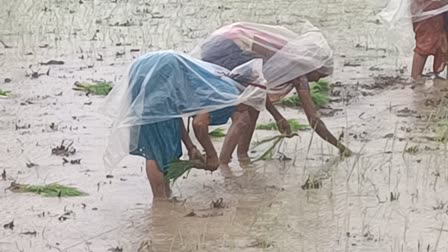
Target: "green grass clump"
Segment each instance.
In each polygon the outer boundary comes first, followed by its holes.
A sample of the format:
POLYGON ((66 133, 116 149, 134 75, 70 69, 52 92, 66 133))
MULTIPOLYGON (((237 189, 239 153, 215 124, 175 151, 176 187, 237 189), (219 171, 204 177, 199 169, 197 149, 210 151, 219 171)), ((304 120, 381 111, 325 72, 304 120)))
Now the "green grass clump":
MULTIPOLYGON (((292 131, 295 132, 301 131, 306 129, 309 127, 306 125, 301 124, 295 119, 289 119, 288 122, 290 126, 292 131)), ((263 130, 278 130, 278 127, 275 121, 270 123, 261 124, 257 124, 256 129, 263 130)))
POLYGON ((0 97, 7 97, 11 95, 11 92, 9 91, 7 91, 0 89, 0 97))
POLYGON ((297 95, 293 95, 295 96, 291 96, 283 98, 280 101, 281 104, 287 107, 295 107, 300 106, 300 101, 297 95))
POLYGON ((81 191, 76 188, 62 185, 55 183, 50 184, 46 185, 36 185, 20 184, 13 182, 9 188, 11 191, 21 193, 26 193, 26 192, 38 194, 47 197, 68 197, 83 196, 88 194, 81 191))
MULTIPOLYGON (((326 81, 320 80, 317 82, 312 82, 310 85, 310 90, 312 99, 314 103, 317 107, 322 107, 328 104, 329 101, 330 89, 329 83, 326 81)), ((280 103, 285 106, 290 107, 296 107, 301 106, 301 103, 299 98, 298 95, 293 95, 295 96, 286 97, 280 100, 280 103)))
POLYGON ((88 94, 93 94, 103 96, 107 96, 111 90, 112 90, 113 86, 111 82, 100 82, 93 84, 76 82, 74 85, 73 90, 86 92, 88 94))
POLYGON ((215 129, 209 133, 210 137, 215 138, 221 138, 226 136, 224 129, 220 128, 217 128, 215 129))

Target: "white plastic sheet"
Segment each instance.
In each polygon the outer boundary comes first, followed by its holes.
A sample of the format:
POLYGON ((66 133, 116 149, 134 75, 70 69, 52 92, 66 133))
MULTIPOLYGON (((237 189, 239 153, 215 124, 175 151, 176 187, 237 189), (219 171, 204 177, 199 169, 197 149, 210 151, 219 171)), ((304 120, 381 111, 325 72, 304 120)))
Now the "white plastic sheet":
POLYGON ((390 0, 387 5, 382 11, 379 15, 380 19, 388 25, 392 27, 397 26, 403 23, 409 23, 422 21, 427 19, 444 13, 448 11, 448 1, 444 0, 390 0))
POLYGON ((298 25, 300 27, 295 32, 281 26, 260 24, 245 22, 234 23, 223 27, 217 30, 210 35, 191 52, 192 56, 215 63, 222 62, 222 66, 227 67, 226 64, 231 66, 233 61, 252 55, 252 58, 261 58, 264 60, 263 67, 263 73, 267 81, 267 85, 268 89, 271 94, 289 92, 293 86, 286 84, 297 78, 305 75, 316 70, 328 75, 332 73, 333 69, 333 52, 320 30, 305 20, 298 25), (239 47, 236 50, 232 44, 229 40, 239 47))
POLYGON ((130 68, 128 81, 122 82, 115 86, 107 98, 103 111, 115 121, 104 157, 106 168, 113 168, 127 155, 136 148, 139 138, 139 126, 160 122, 167 120, 194 115, 206 111, 211 111, 243 103, 247 104, 259 110, 263 109, 265 105, 265 80, 262 73, 262 59, 255 59, 237 67, 231 71, 216 65, 198 60, 190 56, 172 51, 161 51, 147 54, 137 59, 130 68), (244 80, 244 83, 239 83, 229 76, 239 80, 244 80))

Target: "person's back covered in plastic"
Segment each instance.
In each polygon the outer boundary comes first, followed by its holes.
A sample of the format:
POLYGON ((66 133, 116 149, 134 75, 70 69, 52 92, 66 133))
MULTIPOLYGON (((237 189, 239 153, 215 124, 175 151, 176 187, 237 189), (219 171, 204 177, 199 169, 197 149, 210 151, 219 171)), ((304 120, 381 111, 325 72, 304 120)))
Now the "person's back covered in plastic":
POLYGON ((178 159, 182 155, 181 138, 189 153, 190 159, 196 159, 206 162, 202 168, 209 170, 215 170, 218 165, 218 157, 208 134, 208 125, 225 123, 235 112, 234 106, 244 103, 257 109, 263 109, 266 94, 262 88, 265 82, 261 73, 261 60, 254 60, 243 65, 237 67, 231 72, 222 67, 195 59, 189 56, 171 51, 164 51, 146 54, 135 61, 132 65, 129 72, 129 82, 120 84, 113 89, 105 105, 106 112, 115 119, 113 128, 105 155, 105 164, 109 167, 116 166, 125 155, 132 154, 145 157, 147 174, 155 197, 166 197, 169 193, 169 187, 163 177, 172 162, 178 159), (207 154, 205 160, 193 144, 186 131, 182 119, 186 116, 195 116, 193 123, 195 134, 207 154), (227 76, 243 76, 255 85, 244 86, 227 76))
MULTIPOLYGON (((216 30, 192 51, 191 55, 201 59, 230 69, 234 66, 248 61, 254 58, 263 58, 263 74, 267 81, 269 97, 266 103, 266 107, 276 120, 281 132, 286 134, 291 133, 287 120, 281 115, 272 103, 289 93, 292 89, 296 88, 306 114, 312 126, 320 136, 347 154, 349 150, 336 139, 328 130, 323 122, 319 119, 317 110, 312 102, 308 82, 330 75, 333 70, 333 52, 321 32, 307 21, 303 21, 297 33, 280 26, 241 22, 228 25, 216 30)), ((250 116, 248 120, 252 130, 246 132, 245 136, 239 138, 237 153, 240 161, 244 162, 248 160, 248 149, 258 116, 258 112, 248 108, 250 116)), ((226 168, 234 149, 233 145, 224 145, 220 157, 221 165, 226 168)), ((237 137, 229 133, 227 138, 237 137)))

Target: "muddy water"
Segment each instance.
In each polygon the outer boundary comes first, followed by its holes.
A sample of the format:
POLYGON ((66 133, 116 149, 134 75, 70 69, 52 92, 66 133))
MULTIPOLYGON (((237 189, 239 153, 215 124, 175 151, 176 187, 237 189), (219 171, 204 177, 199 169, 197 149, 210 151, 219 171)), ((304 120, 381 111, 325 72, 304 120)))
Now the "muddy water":
MULTIPOLYGON (((0 100, 0 171, 6 170, 6 181, 0 181, 0 251, 228 251, 448 251, 447 192, 446 145, 435 141, 445 116, 444 82, 414 88, 407 80, 393 77, 408 74, 412 43, 412 30, 388 31, 377 23, 375 15, 386 2, 361 0, 241 1, 30 1, 2 1, 0 12, 0 63, 0 89, 13 91, 14 97, 0 100), (280 148, 292 161, 266 161, 243 169, 234 164, 235 178, 224 180, 219 173, 192 172, 188 178, 180 181, 173 187, 177 202, 153 202, 141 159, 130 157, 107 179, 101 160, 110 122, 97 112, 104 99, 82 95, 70 89, 75 81, 103 80, 117 82, 122 79, 131 60, 144 52, 161 49, 190 50, 198 40, 222 24, 242 20, 278 24, 294 29, 296 21, 305 17, 323 30, 336 51, 336 71, 332 80, 343 85, 334 87, 334 101, 323 114, 336 110, 335 115, 322 117, 331 130, 339 135, 343 132, 345 141, 360 154, 344 160, 338 160, 336 151, 310 132, 303 132, 300 138, 289 140, 280 148), (57 182, 78 187, 90 194, 84 197, 56 199, 24 194, 15 194, 5 189, 14 181, 37 184, 57 182), (51 156, 51 148, 60 144, 63 139, 72 139, 77 152, 69 159, 82 159, 80 165, 62 165, 62 157, 51 156), (301 187, 310 176, 321 181, 321 189, 305 190, 301 187), (39 65, 50 60, 63 60, 63 65, 39 65), (218 208, 211 208, 211 203, 223 198, 218 208), (15 225, 13 230, 2 227, 13 220, 15 225), (38 164, 29 169, 27 163, 38 164)), ((290 109, 282 109, 285 116, 306 122, 303 113, 290 109)), ((257 131, 254 138, 263 138, 276 132, 257 131)), ((271 118, 265 112, 259 121, 267 121, 271 118)))

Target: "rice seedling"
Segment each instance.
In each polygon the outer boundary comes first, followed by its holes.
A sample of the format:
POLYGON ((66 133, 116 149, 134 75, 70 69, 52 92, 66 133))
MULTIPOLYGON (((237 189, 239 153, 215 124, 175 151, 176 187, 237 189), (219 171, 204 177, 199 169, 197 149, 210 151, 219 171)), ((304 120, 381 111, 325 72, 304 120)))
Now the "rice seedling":
POLYGON ((99 82, 94 84, 84 83, 75 82, 74 85, 73 90, 86 92, 88 94, 93 94, 103 96, 107 96, 112 89, 113 87, 111 82, 99 82))
POLYGON ((0 89, 0 97, 8 97, 12 94, 10 93, 12 92, 4 90, 0 89))
MULTIPOLYGON (((310 86, 310 90, 312 99, 314 103, 317 107, 322 107, 328 104, 329 100, 329 96, 330 90, 329 84, 327 81, 319 80, 321 81, 311 83, 310 86)), ((300 99, 297 95, 293 95, 295 96, 286 97, 281 100, 280 103, 285 106, 290 107, 297 107, 301 105, 300 99)))
POLYGON ((26 193, 26 192, 38 194, 47 197, 68 197, 83 196, 88 194, 81 191, 76 188, 62 185, 55 183, 50 184, 46 185, 37 185, 21 184, 12 182, 9 188, 12 192, 22 193, 26 193))
POLYGON ((258 141, 253 144, 253 148, 257 148, 258 147, 266 144, 268 146, 262 154, 258 157, 253 160, 253 162, 256 162, 262 160, 268 160, 272 159, 274 151, 279 144, 282 143, 285 138, 291 138, 295 136, 298 136, 298 134, 294 134, 290 135, 279 135, 265 139, 258 141))
POLYGON ((404 152, 409 154, 413 155, 417 154, 420 150, 418 146, 416 145, 414 146, 410 146, 412 147, 405 148, 404 152))
POLYGON ((296 107, 300 106, 300 101, 297 95, 292 96, 286 97, 281 99, 280 102, 283 106, 290 107, 296 107))
POLYGON ((221 128, 217 128, 215 129, 209 133, 209 136, 213 138, 221 138, 226 136, 225 131, 225 130, 221 128))
POLYGON ((200 168, 204 167, 204 164, 198 161, 184 160, 177 160, 172 162, 167 170, 166 174, 164 176, 165 181, 172 183, 175 183, 175 181, 186 173, 188 174, 193 168, 200 168))
MULTIPOLYGON (((288 122, 290 126, 292 131, 295 132, 301 131, 310 128, 308 127, 310 126, 301 124, 295 119, 289 119, 288 122)), ((269 122, 271 123, 259 124, 256 127, 256 129, 263 130, 278 130, 278 126, 277 125, 275 122, 269 122)))

